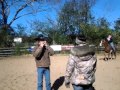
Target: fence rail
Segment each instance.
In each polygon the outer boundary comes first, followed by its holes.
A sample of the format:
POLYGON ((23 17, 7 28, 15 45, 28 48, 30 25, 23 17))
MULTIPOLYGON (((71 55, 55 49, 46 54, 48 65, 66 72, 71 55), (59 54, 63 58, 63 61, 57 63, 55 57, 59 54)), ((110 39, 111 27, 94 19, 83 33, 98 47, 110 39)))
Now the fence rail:
POLYGON ((19 54, 24 52, 25 54, 25 52, 30 53, 30 49, 28 48, 18 48, 20 49, 12 48, 0 48, 0 57, 6 57, 19 54))
MULTIPOLYGON (((18 49, 14 48, 0 48, 0 57, 6 57, 16 55, 21 53, 22 54, 31 53, 32 52, 32 48, 28 47, 22 47, 18 49)), ((96 47, 96 52, 98 53, 102 53, 100 52, 104 51, 104 47, 96 47)), ((68 51, 73 47, 70 46, 69 48, 65 46, 63 46, 61 51, 68 51)), ((116 51, 120 52, 120 47, 116 49, 118 50, 116 51)), ((57 52, 57 51, 56 50, 56 52, 57 52)))

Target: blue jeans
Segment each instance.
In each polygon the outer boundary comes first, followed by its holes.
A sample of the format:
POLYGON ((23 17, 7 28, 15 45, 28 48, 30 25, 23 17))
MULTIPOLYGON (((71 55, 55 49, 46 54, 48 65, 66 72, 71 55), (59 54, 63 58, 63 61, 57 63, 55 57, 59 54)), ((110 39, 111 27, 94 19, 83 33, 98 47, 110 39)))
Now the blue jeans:
POLYGON ((110 45, 114 51, 116 50, 115 47, 114 43, 112 42, 111 41, 110 45))
POLYGON ((93 85, 73 85, 74 90, 93 90, 95 89, 91 86, 93 85))
POLYGON ((39 67, 37 68, 38 76, 38 81, 37 90, 43 90, 43 76, 45 76, 46 88, 46 90, 51 90, 50 76, 50 71, 49 67, 47 68, 43 67, 39 67))

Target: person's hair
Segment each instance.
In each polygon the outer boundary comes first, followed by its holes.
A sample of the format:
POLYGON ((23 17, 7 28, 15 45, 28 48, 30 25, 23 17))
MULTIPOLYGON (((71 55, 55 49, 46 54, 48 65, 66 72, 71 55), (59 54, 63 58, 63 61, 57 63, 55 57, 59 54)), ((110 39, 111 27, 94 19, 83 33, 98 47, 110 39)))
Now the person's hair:
POLYGON ((81 34, 77 36, 78 39, 85 42, 86 40, 86 39, 85 35, 81 34))

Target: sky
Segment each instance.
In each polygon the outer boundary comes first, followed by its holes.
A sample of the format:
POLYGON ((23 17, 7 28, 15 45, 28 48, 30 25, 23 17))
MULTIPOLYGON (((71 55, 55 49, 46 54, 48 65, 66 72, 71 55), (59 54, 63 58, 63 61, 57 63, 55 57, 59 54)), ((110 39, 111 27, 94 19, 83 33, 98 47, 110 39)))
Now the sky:
MULTIPOLYGON (((95 5, 92 9, 92 14, 96 19, 104 17, 109 23, 110 21, 110 28, 113 28, 114 24, 114 21, 118 19, 119 17, 120 19, 120 7, 119 3, 120 5, 120 0, 97 0, 96 4, 95 5)), ((52 11, 45 12, 41 12, 33 16, 31 15, 22 17, 14 22, 12 25, 12 26, 16 26, 16 24, 22 24, 26 26, 27 26, 27 24, 29 20, 38 19, 42 21, 46 21, 48 17, 53 20, 56 21, 57 17, 57 15, 56 10, 52 10, 52 11)))
POLYGON ((118 19, 119 17, 120 19, 120 7, 119 3, 120 5, 120 0, 98 0, 92 10, 92 12, 96 19, 103 17, 105 17, 107 21, 111 23, 111 25, 110 23, 111 27, 112 29, 114 25, 114 21, 118 19))

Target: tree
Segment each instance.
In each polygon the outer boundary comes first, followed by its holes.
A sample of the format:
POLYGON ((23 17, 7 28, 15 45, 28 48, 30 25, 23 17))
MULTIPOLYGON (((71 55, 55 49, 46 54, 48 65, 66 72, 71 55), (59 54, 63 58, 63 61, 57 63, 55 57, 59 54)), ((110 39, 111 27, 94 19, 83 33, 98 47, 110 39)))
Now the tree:
POLYGON ((115 30, 116 30, 120 31, 120 18, 117 18, 119 19, 115 21, 115 27, 114 25, 115 30))
POLYGON ((20 37, 27 36, 26 32, 25 31, 27 27, 26 27, 21 24, 17 24, 16 29, 16 34, 15 32, 16 35, 14 36, 20 37))
POLYGON ((31 37, 35 38, 36 36, 40 34, 44 35, 44 36, 49 38, 49 42, 51 45, 53 38, 54 40, 54 35, 56 32, 55 27, 54 29, 52 25, 51 27, 51 24, 47 21, 48 22, 43 22, 39 20, 33 20, 29 22, 30 27, 32 34, 31 32, 31 37))
MULTIPOLYGON (((0 30, 0 40, 1 44, 0 42, 0 47, 11 47, 12 45, 13 40, 13 36, 9 34, 9 32, 8 33, 4 30, 2 30, 4 29, 0 30)), ((7 30, 9 31, 9 29, 7 30)))
POLYGON ((97 26, 102 29, 110 28, 109 27, 110 23, 103 17, 101 19, 100 17, 97 21, 97 26))
POLYGON ((114 34, 116 43, 118 43, 120 40, 120 18, 118 18, 115 22, 115 26, 114 27, 115 29, 114 34))
POLYGON ((45 3, 47 3, 51 1, 52 2, 59 1, 57 0, 51 0, 53 1, 49 0, 0 0, 0 18, 2 19, 3 27, 6 28, 10 26, 11 26, 12 23, 18 19, 24 16, 32 14, 35 14, 39 12, 45 11, 50 7, 45 7, 45 3), (12 12, 12 19, 8 21, 8 20, 11 15, 12 12))
POLYGON ((73 40, 76 35, 76 34, 80 33, 81 29, 80 24, 87 24, 89 23, 91 18, 92 18, 91 11, 90 11, 92 6, 94 5, 95 1, 96 0, 71 0, 67 2, 66 2, 63 7, 60 13, 59 14, 59 18, 58 22, 60 29, 63 34, 63 35, 67 35, 70 41, 70 44, 72 40, 72 42, 75 40, 73 40))
MULTIPOLYGON (((49 3, 47 2, 57 2, 60 0, 0 0, 0 31, 2 32, 3 29, 4 31, 4 32, 8 33, 8 32, 14 32, 14 31, 11 25, 14 23, 12 22, 14 22, 22 17, 26 16, 27 15, 33 15, 40 12, 45 11, 49 9, 50 11, 50 7, 48 5, 47 7, 45 6, 49 3)), ((3 37, 7 37, 7 35, 12 35, 11 34, 11 33, 10 34, 6 34, 6 36, 3 37)))
POLYGON ((103 17, 104 18, 99 18, 96 22, 96 27, 97 27, 96 31, 97 29, 96 34, 97 36, 96 37, 97 41, 95 42, 99 42, 96 44, 99 44, 101 40, 107 38, 108 35, 113 33, 112 32, 112 31, 109 27, 110 23, 103 17))

